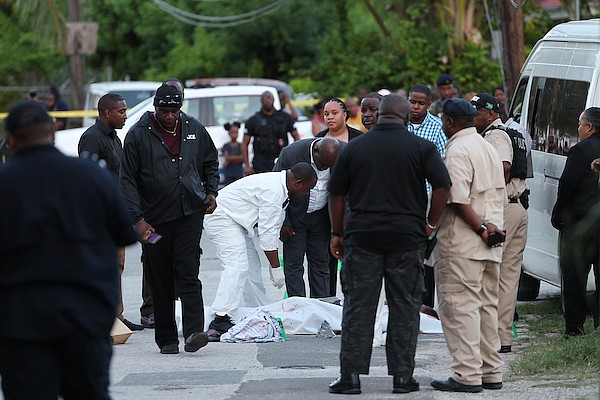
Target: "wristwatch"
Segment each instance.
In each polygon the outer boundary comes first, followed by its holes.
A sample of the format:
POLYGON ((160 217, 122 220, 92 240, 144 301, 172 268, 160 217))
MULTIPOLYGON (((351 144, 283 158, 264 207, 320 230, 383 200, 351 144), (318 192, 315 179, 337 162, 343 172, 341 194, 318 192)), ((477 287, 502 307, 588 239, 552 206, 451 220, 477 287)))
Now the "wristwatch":
POLYGON ((487 230, 487 224, 483 223, 480 228, 476 231, 477 235, 480 236, 484 233, 483 232, 487 230))
POLYGON ((334 236, 343 237, 343 232, 339 231, 331 231, 331 235, 334 236))

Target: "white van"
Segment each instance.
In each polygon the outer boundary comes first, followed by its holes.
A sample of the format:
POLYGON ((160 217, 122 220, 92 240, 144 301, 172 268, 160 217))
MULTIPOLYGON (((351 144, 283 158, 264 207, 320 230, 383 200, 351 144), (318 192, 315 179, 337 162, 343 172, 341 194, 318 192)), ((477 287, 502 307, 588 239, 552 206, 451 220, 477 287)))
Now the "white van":
MULTIPOLYGON (((533 140, 532 155, 534 178, 526 180, 530 190, 529 227, 519 291, 519 300, 533 300, 538 296, 540 279, 560 288, 561 282, 558 255, 558 231, 552 227, 550 220, 553 207, 556 201, 559 180, 561 176, 569 149, 578 141, 577 125, 580 113, 587 108, 600 105, 600 18, 582 21, 572 21, 555 26, 536 44, 522 68, 521 77, 513 98, 509 114, 529 131, 533 140)), ((588 282, 588 290, 593 288, 593 272, 588 282)))
MULTIPOLYGON (((87 88, 84 104, 84 110, 97 110, 97 105, 100 98, 107 93, 118 93, 124 98, 128 107, 131 108, 150 97, 154 96, 156 90, 161 86, 162 82, 140 81, 115 81, 111 82, 101 82, 89 84, 87 88)), ((96 116, 87 116, 83 118, 83 126, 88 127, 94 124, 96 116)))

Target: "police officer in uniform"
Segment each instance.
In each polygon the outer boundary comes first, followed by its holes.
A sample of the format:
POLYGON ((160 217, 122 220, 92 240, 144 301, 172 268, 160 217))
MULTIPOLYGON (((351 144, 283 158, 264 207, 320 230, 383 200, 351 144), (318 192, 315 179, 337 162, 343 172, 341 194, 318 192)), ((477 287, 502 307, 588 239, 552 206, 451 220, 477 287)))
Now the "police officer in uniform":
POLYGON ((270 91, 264 91, 261 96, 261 101, 262 105, 261 110, 256 113, 246 121, 242 149, 246 176, 252 173, 267 172, 272 170, 274 166, 274 160, 279 156, 281 149, 288 144, 288 139, 287 134, 290 133, 295 140, 299 140, 299 135, 294 125, 295 121, 287 112, 274 109, 274 97, 270 91), (248 147, 252 139, 254 155, 251 168, 249 161, 248 147))
POLYGON ((502 385, 502 374, 500 370, 503 363, 498 351, 499 347, 497 307, 498 297, 498 285, 502 248, 490 246, 491 239, 502 237, 503 209, 506 198, 505 182, 500 160, 495 149, 479 135, 473 125, 473 119, 476 113, 475 109, 467 100, 451 98, 443 103, 443 129, 449 139, 447 144, 445 163, 452 181, 448 204, 440 221, 437 236, 440 256, 435 266, 435 277, 441 320, 446 342, 454 361, 451 367, 452 376, 444 381, 434 380, 431 384, 436 390, 475 393, 487 389, 500 389, 502 385))
POLYGON ((514 336, 512 328, 524 250, 527 238, 528 218, 527 211, 521 203, 520 198, 527 189, 524 178, 511 177, 511 170, 513 159, 513 149, 511 139, 505 131, 497 127, 502 124, 499 114, 500 106, 494 97, 485 93, 479 93, 470 100, 477 110, 475 118, 475 126, 479 133, 495 148, 499 155, 503 166, 508 200, 504 207, 504 226, 506 233, 500 269, 498 313, 498 328, 501 345, 499 350, 502 354, 511 352, 511 346, 514 336))

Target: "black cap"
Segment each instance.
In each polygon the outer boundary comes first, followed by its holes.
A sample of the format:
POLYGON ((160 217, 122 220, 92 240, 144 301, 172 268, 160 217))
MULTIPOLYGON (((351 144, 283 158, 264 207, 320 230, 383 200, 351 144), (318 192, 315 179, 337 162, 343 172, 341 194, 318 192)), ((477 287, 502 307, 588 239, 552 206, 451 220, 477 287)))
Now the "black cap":
POLYGON ((7 131, 13 133, 22 128, 32 125, 43 123, 52 123, 53 119, 48 113, 44 106, 36 102, 26 101, 28 102, 21 102, 16 104, 10 108, 9 113, 5 120, 5 127, 7 131))
POLYGON ((179 91, 174 86, 166 84, 162 84, 157 90, 154 99, 153 105, 159 107, 181 108, 183 101, 182 97, 179 91))
POLYGON ((496 113, 500 111, 500 107, 498 102, 492 95, 484 93, 479 93, 471 98, 470 103, 474 105, 478 109, 484 108, 488 110, 496 112, 496 113))
POLYGON ((470 118, 476 115, 476 110, 474 106, 465 100, 460 98, 450 98, 445 100, 442 105, 442 113, 448 117, 459 118, 470 118))
POLYGON ((442 74, 437 78, 436 83, 436 84, 439 88, 439 86, 449 85, 453 83, 454 79, 454 77, 450 74, 442 74))

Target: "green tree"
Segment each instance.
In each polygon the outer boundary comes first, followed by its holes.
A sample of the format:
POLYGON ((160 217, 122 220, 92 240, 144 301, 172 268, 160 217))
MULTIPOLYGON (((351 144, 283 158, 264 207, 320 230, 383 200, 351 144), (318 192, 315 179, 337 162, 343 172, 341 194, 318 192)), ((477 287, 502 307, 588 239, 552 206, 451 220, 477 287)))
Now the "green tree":
MULTIPOLYGON (((0 86, 15 86, 30 87, 45 86, 50 82, 61 82, 65 77, 67 72, 64 66, 64 57, 54 48, 48 46, 36 38, 30 29, 23 25, 15 22, 18 18, 13 9, 6 5, 0 5, 0 28, 2 35, 0 42, 0 54, 4 55, 3 61, 0 65, 0 86)), ((0 110, 6 110, 12 103, 23 98, 26 93, 14 92, 0 92, 0 110)))

